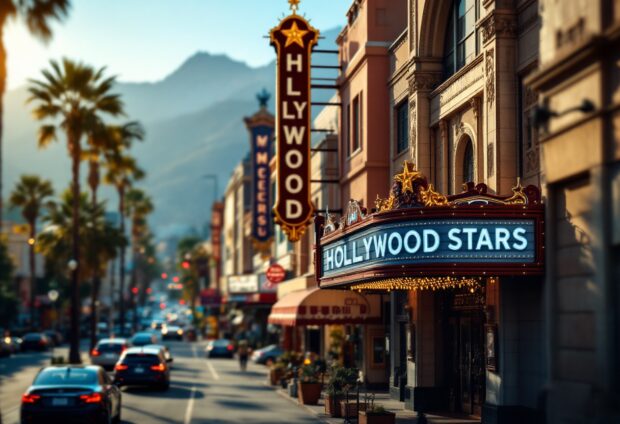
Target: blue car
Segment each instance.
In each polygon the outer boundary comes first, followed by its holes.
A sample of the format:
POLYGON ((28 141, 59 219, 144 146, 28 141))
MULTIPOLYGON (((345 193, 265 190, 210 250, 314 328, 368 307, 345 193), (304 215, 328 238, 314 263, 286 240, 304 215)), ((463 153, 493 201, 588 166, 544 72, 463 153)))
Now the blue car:
POLYGON ((208 358, 221 357, 228 358, 232 358, 234 355, 234 345, 231 340, 225 339, 218 339, 209 341, 205 350, 206 356, 208 358))
POLYGON ((22 396, 21 411, 21 424, 50 423, 65 423, 77 421, 83 422, 107 424, 111 422, 120 423, 121 419, 121 393, 119 388, 112 384, 110 379, 100 366, 63 366, 61 367, 48 367, 41 370, 35 378, 33 383, 22 396))
POLYGON ((265 347, 254 351, 251 358, 255 364, 260 364, 267 365, 271 364, 276 361, 276 359, 284 353, 284 350, 278 346, 274 344, 265 347))

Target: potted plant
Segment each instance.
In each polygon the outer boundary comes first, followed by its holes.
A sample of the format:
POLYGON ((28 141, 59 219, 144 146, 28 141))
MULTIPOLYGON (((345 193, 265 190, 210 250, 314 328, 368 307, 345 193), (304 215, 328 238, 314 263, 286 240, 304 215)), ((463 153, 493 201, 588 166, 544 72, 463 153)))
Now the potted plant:
POLYGON ((303 404, 308 405, 316 405, 320 397, 322 386, 319 379, 319 371, 316 365, 308 364, 301 367, 299 371, 298 394, 299 401, 303 404))
POLYGON ((330 376, 326 386, 325 413, 333 417, 340 417, 341 415, 340 401, 344 399, 344 390, 356 385, 358 376, 358 370, 354 368, 348 368, 337 366, 333 366, 331 370, 330 376))
POLYGON ((370 403, 367 401, 365 410, 358 411, 358 424, 395 424, 395 413, 388 411, 381 405, 374 403, 374 393, 370 397, 370 403))

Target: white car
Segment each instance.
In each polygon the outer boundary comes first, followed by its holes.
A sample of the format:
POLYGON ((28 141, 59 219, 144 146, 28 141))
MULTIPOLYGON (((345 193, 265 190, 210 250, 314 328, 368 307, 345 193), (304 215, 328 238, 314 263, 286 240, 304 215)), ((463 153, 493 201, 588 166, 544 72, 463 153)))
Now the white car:
POLYGON ((106 369, 113 369, 123 352, 127 349, 129 344, 126 339, 120 338, 116 338, 112 339, 104 339, 100 340, 90 353, 91 363, 94 365, 98 365, 106 369))

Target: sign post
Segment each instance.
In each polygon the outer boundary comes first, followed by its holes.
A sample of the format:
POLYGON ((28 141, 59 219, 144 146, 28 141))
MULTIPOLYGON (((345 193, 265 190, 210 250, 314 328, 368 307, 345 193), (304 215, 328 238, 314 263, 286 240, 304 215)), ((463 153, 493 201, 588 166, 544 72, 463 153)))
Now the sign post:
POLYGON ((312 49, 317 43, 319 31, 314 28, 301 16, 296 14, 298 0, 291 0, 292 14, 286 17, 270 33, 271 44, 275 47, 277 55, 276 95, 277 173, 277 196, 273 211, 276 222, 292 242, 298 241, 305 231, 313 214, 314 210, 310 195, 310 135, 311 125, 310 74, 312 49))

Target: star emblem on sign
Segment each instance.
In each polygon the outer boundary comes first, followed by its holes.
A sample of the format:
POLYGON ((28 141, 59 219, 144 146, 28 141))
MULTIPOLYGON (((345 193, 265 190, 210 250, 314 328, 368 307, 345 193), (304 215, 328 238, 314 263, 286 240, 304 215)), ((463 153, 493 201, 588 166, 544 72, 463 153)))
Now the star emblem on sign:
POLYGON ((288 29, 282 30, 282 32, 287 38, 285 44, 285 48, 294 43, 298 44, 302 48, 304 47, 304 43, 303 39, 304 35, 308 33, 308 30, 302 30, 297 27, 297 22, 293 21, 292 26, 288 29))
POLYGON ((418 178, 419 173, 410 169, 410 162, 405 161, 403 168, 403 172, 394 176, 394 180, 400 182, 402 187, 402 192, 405 193, 409 192, 413 192, 413 188, 412 183, 414 179, 418 178))

